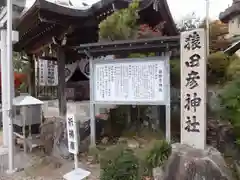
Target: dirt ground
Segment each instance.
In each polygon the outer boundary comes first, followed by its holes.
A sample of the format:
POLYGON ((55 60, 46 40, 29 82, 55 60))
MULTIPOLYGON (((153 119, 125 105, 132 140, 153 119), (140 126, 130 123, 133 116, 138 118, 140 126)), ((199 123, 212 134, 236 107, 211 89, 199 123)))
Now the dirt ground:
MULTIPOLYGON (((59 180, 63 179, 63 175, 73 170, 74 162, 69 160, 64 160, 60 168, 55 167, 49 158, 39 152, 37 152, 30 154, 25 155, 23 152, 18 152, 16 155, 15 161, 16 165, 20 170, 21 171, 15 173, 12 175, 8 175, 4 172, 0 172, 0 180, 59 180)), ((91 174, 88 180, 96 180, 100 179, 98 178, 100 174, 99 165, 93 165, 82 159, 80 163, 79 161, 79 168, 82 168, 91 172, 91 174)), ((0 134, 0 147, 2 144, 2 137, 0 134)))
MULTIPOLYGON (((73 162, 67 162, 60 168, 55 168, 51 165, 40 165, 37 167, 35 166, 27 168, 24 171, 13 174, 15 175, 10 176, 4 175, 0 175, 0 180, 61 180, 64 174, 70 172, 73 168, 73 162)), ((92 180, 98 180, 99 178, 98 179, 99 174, 98 173, 98 169, 99 169, 97 165, 87 166, 81 163, 80 165, 79 163, 79 167, 85 169, 85 170, 89 170, 92 173, 91 176, 87 179, 92 180)))
MULTIPOLYGON (((29 166, 14 174, 10 176, 6 174, 2 173, 2 175, 0 172, 0 180, 59 180, 63 179, 63 175, 73 170, 74 165, 73 161, 65 161, 60 168, 56 168, 51 162, 44 157, 43 157, 36 156, 31 159, 34 159, 30 166, 29 166)), ((88 180, 98 180, 99 174, 99 166, 97 165, 92 165, 87 163, 83 161, 79 163, 79 168, 82 168, 91 172, 91 174, 88 180)))

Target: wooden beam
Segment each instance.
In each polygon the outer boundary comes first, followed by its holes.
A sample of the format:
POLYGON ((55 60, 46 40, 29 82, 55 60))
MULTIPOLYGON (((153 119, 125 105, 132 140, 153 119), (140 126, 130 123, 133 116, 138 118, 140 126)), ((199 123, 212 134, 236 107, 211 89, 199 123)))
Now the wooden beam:
POLYGON ((168 37, 163 36, 159 37, 146 39, 132 40, 123 40, 108 42, 98 43, 82 44, 79 46, 73 47, 79 54, 83 54, 87 51, 93 56, 99 56, 112 54, 117 55, 129 53, 134 53, 155 52, 166 52, 171 51, 175 52, 176 50, 180 49, 180 37, 178 36, 170 36, 168 37))
POLYGON ((28 55, 28 57, 30 65, 30 71, 32 71, 28 74, 30 74, 30 80, 29 80, 30 82, 29 87, 29 91, 31 96, 36 97, 36 85, 35 81, 36 83, 35 74, 35 61, 33 57, 33 55, 28 55))
POLYGON ((59 109, 59 114, 60 116, 65 118, 67 110, 67 105, 65 89, 66 85, 65 80, 65 63, 66 59, 65 52, 65 48, 59 45, 57 48, 58 70, 58 91, 59 109))

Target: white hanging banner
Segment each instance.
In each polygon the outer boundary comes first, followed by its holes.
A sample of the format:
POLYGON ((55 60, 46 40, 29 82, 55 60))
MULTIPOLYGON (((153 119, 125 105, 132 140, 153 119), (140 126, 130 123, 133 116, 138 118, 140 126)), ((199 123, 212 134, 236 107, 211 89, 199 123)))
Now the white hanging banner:
POLYGON ((38 69, 39 84, 41 86, 45 86, 47 83, 47 70, 46 72, 47 68, 47 61, 40 59, 39 59, 38 63, 38 67, 39 71, 38 69))
POLYGON ((89 59, 81 59, 78 65, 81 72, 82 72, 88 79, 90 74, 89 71, 89 59))
POLYGON ((57 86, 58 84, 57 68, 57 62, 55 61, 51 61, 45 60, 46 64, 47 64, 46 68, 47 74, 47 83, 46 81, 47 86, 57 86))
MULTIPOLYGON (((57 86, 58 84, 58 72, 57 63, 56 61, 52 61, 41 59, 39 59, 35 70, 37 72, 38 70, 38 74, 39 86, 57 86), (36 69, 38 68, 39 70, 36 69)), ((78 65, 79 61, 73 63, 65 65, 65 81, 67 82, 71 77, 75 71, 78 65)))
MULTIPOLYGON (((57 62, 43 59, 39 59, 37 64, 39 65, 34 67, 36 67, 36 71, 37 73, 37 68, 39 68, 38 75, 39 85, 42 86, 57 86, 58 84, 58 73, 57 62)), ((65 81, 67 82, 72 76, 76 70, 78 67, 82 73, 83 73, 88 79, 90 75, 89 70, 89 59, 82 59, 65 65, 65 81)), ((106 59, 104 60, 114 59, 114 56, 112 55, 107 55, 109 56, 101 57, 99 58, 102 59, 106 59)))

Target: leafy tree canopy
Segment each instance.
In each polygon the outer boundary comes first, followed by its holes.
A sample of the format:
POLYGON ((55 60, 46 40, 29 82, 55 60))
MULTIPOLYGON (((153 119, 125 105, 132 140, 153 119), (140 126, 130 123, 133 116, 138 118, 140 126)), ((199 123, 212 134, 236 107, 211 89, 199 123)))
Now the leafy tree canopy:
MULTIPOLYGON (((210 52, 212 53, 216 53, 214 52, 225 50, 230 44, 230 43, 226 38, 227 33, 228 35, 228 25, 218 20, 214 20, 216 21, 210 21, 209 27, 210 39, 209 43, 210 47, 210 52)), ((205 19, 200 25, 201 28, 205 28, 206 26, 205 19)))
POLYGON ((123 9, 116 11, 111 15, 109 16, 99 24, 99 36, 100 40, 121 40, 132 39, 137 36, 137 28, 138 30, 137 21, 139 17, 138 13, 139 3, 139 2, 135 0, 136 1, 131 2, 128 8, 123 9))
POLYGON ((200 23, 201 23, 200 17, 199 19, 194 12, 190 14, 188 14, 181 19, 177 24, 177 26, 180 32, 192 30, 198 28, 200 23))
MULTIPOLYGON (((210 52, 213 53, 224 50, 225 49, 229 46, 230 42, 225 38, 225 35, 228 34, 228 25, 221 22, 222 21, 217 20, 211 21, 210 19, 209 30, 209 38, 210 52)), ((198 28, 206 28, 206 20, 200 20, 195 14, 195 12, 184 17, 177 25, 180 32, 192 30, 198 28)))

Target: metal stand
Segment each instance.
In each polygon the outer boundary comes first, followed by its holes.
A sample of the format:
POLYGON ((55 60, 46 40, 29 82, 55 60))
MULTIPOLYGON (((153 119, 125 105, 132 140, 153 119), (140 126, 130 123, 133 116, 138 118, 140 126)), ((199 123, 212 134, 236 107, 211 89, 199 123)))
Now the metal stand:
POLYGON ((74 154, 74 168, 77 169, 78 167, 78 158, 77 154, 74 154))
POLYGON ((26 111, 27 107, 22 107, 24 108, 23 113, 24 113, 22 117, 23 117, 23 125, 22 129, 23 135, 23 141, 24 153, 27 153, 27 149, 26 138, 26 111))
POLYGON ((67 122, 68 140, 69 152, 74 154, 74 170, 64 175, 63 178, 66 180, 82 180, 89 176, 91 174, 90 172, 80 168, 78 168, 78 148, 79 144, 78 143, 80 139, 79 135, 78 137, 77 125, 75 117, 75 115, 71 114, 67 114, 67 122), (74 143, 74 146, 72 146, 72 143, 74 143))
POLYGON ((90 102, 90 130, 91 134, 90 132, 91 141, 90 144, 91 142, 91 147, 95 147, 96 145, 96 130, 95 125, 96 127, 95 122, 95 106, 93 102, 90 102))
POLYGON ((95 147, 96 145, 96 135, 95 114, 95 105, 93 101, 94 97, 92 96, 94 96, 93 91, 94 93, 93 89, 94 87, 93 72, 93 68, 92 57, 88 51, 84 51, 87 56, 88 56, 89 60, 89 64, 90 80, 89 79, 90 85, 90 109, 89 107, 90 111, 90 141, 91 139, 90 143, 91 147, 95 147))
MULTIPOLYGON (((144 60, 148 62, 151 61, 155 61, 150 63, 162 62, 164 63, 161 63, 162 68, 161 73, 163 73, 163 76, 157 78, 164 84, 160 84, 162 90, 162 86, 164 86, 163 90, 164 92, 161 91, 162 95, 165 96, 160 99, 157 99, 160 97, 155 95, 154 99, 149 100, 139 101, 137 99, 126 101, 123 97, 122 99, 124 100, 114 100, 114 97, 111 97, 111 99, 105 99, 95 100, 97 99, 95 93, 96 89, 95 74, 99 71, 95 69, 96 64, 112 64, 122 62, 120 63, 137 62, 142 62, 141 58, 133 58, 116 60, 112 59, 107 60, 107 59, 101 60, 103 59, 96 59, 93 61, 91 57, 90 60, 90 110, 91 116, 90 114, 91 120, 91 146, 95 146, 96 141, 95 136, 95 114, 94 116, 95 109, 95 105, 108 105, 112 104, 117 105, 165 105, 166 107, 166 132, 165 136, 167 141, 171 143, 171 116, 170 93, 170 75, 169 54, 162 55, 158 57, 144 58, 144 60)), ((131 89, 127 91, 131 93, 131 89)), ((153 87, 157 88, 155 86, 155 85, 153 87)))
POLYGON ((165 61, 165 67, 166 71, 165 75, 166 74, 165 84, 166 102, 165 109, 166 119, 165 117, 166 121, 166 136, 165 134, 166 139, 170 144, 171 142, 171 103, 170 105, 171 100, 171 96, 170 79, 170 64, 169 59, 168 57, 165 61))

